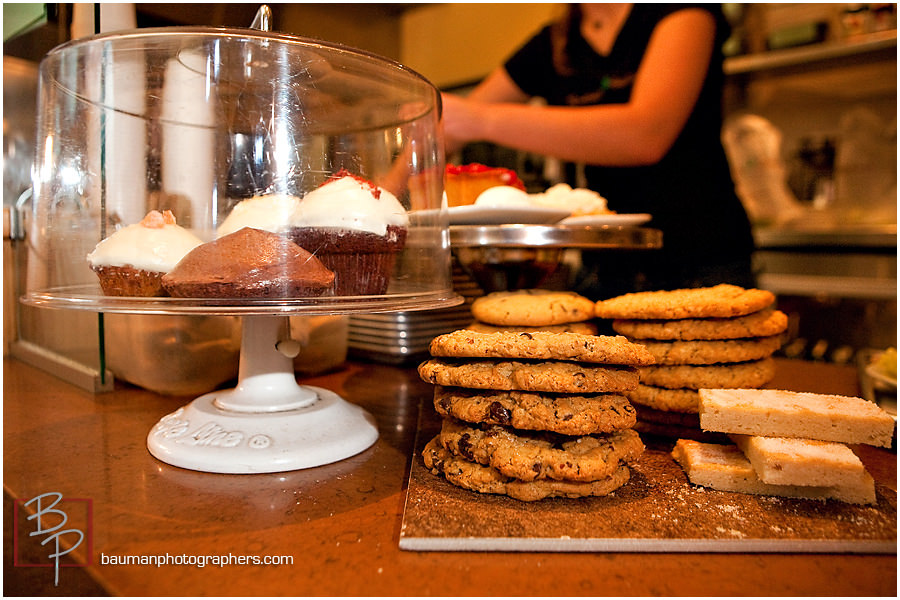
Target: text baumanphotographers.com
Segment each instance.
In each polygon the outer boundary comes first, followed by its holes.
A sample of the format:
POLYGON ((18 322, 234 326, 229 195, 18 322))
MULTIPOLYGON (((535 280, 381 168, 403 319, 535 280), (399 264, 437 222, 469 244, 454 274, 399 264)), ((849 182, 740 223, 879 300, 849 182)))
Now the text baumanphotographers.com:
POLYGON ((99 565, 143 565, 160 567, 174 565, 186 565, 199 567, 214 566, 222 567, 236 565, 260 566, 264 565, 281 566, 285 565, 289 566, 294 564, 294 557, 289 555, 238 555, 234 554, 214 555, 166 554, 132 555, 108 555, 101 552, 99 565))

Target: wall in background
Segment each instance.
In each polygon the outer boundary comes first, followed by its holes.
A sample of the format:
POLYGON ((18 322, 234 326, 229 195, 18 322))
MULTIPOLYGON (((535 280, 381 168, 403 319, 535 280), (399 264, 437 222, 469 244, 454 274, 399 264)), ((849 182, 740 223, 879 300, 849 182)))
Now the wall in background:
POLYGON ((395 60, 400 60, 401 52, 401 15, 407 5, 373 4, 350 4, 346 5, 326 4, 287 3, 271 5, 274 20, 280 31, 346 45, 364 50, 395 60))
POLYGON ((450 88, 468 85, 481 79, 511 55, 513 51, 564 9, 564 4, 533 3, 527 4, 494 3, 443 3, 416 7, 405 11, 401 18, 401 62, 422 74, 439 87, 450 88))

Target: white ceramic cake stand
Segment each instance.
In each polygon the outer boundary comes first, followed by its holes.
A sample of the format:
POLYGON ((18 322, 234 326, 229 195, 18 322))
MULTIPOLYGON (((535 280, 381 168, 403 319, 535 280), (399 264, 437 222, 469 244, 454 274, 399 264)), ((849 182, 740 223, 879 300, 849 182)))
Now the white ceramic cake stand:
POLYGON ((359 453, 373 445, 378 437, 375 421, 366 411, 326 389, 297 384, 294 373, 293 360, 297 344, 285 336, 287 316, 243 316, 242 321, 242 339, 238 380, 235 387, 205 394, 161 419, 148 435, 147 444, 151 455, 166 463, 188 469, 208 472, 237 474, 279 472, 318 466, 339 461, 359 453))

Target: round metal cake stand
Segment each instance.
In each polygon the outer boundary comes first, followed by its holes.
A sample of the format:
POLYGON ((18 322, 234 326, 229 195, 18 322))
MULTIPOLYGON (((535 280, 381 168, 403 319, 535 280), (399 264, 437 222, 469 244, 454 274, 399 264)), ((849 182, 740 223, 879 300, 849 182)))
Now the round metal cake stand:
POLYGON ((459 305, 464 299, 453 293, 417 294, 377 297, 358 297, 236 302, 161 298, 112 298, 97 294, 93 285, 28 294, 22 302, 36 306, 124 313, 193 315, 238 315, 242 317, 242 334, 237 382, 234 388, 218 390, 203 395, 160 419, 148 434, 146 441, 149 452, 162 462, 185 469, 215 473, 244 474, 282 472, 330 464, 360 453, 374 444, 379 436, 374 418, 360 407, 348 402, 332 391, 297 383, 293 359, 299 353, 300 345, 289 337, 289 315, 353 313, 367 309, 389 310, 434 308, 459 305))
POLYGON ((457 248, 486 247, 505 248, 557 248, 638 250, 647 249, 656 249, 662 247, 662 232, 653 228, 625 226, 530 225, 459 225, 450 227, 450 238, 452 247, 457 248))
POLYGON ((566 286, 569 271, 578 267, 568 263, 580 263, 580 252, 584 250, 636 251, 640 252, 662 248, 662 232, 658 229, 631 226, 553 225, 461 225, 450 227, 451 247, 455 261, 485 292, 538 287, 548 287, 555 289, 566 286))

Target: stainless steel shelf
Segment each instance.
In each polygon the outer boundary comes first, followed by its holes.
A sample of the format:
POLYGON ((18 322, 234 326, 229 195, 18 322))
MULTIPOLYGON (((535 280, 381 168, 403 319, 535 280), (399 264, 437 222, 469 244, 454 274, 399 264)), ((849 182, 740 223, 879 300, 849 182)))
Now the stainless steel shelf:
POLYGON ((897 224, 886 224, 884 225, 869 225, 849 226, 838 229, 793 229, 789 228, 775 229, 759 229, 753 232, 757 246, 762 249, 771 248, 800 248, 815 247, 858 248, 896 250, 897 244, 897 224))
POLYGON ((781 68, 820 63, 826 61, 896 49, 897 45, 897 30, 891 30, 863 35, 843 40, 779 50, 732 57, 725 60, 723 69, 726 75, 735 75, 760 72, 781 68))
POLYGON ((891 300, 896 301, 897 293, 897 280, 879 279, 864 277, 840 276, 827 276, 775 273, 764 273, 759 275, 759 286, 778 295, 793 295, 806 297, 829 296, 836 298, 853 298, 873 300, 891 300))

